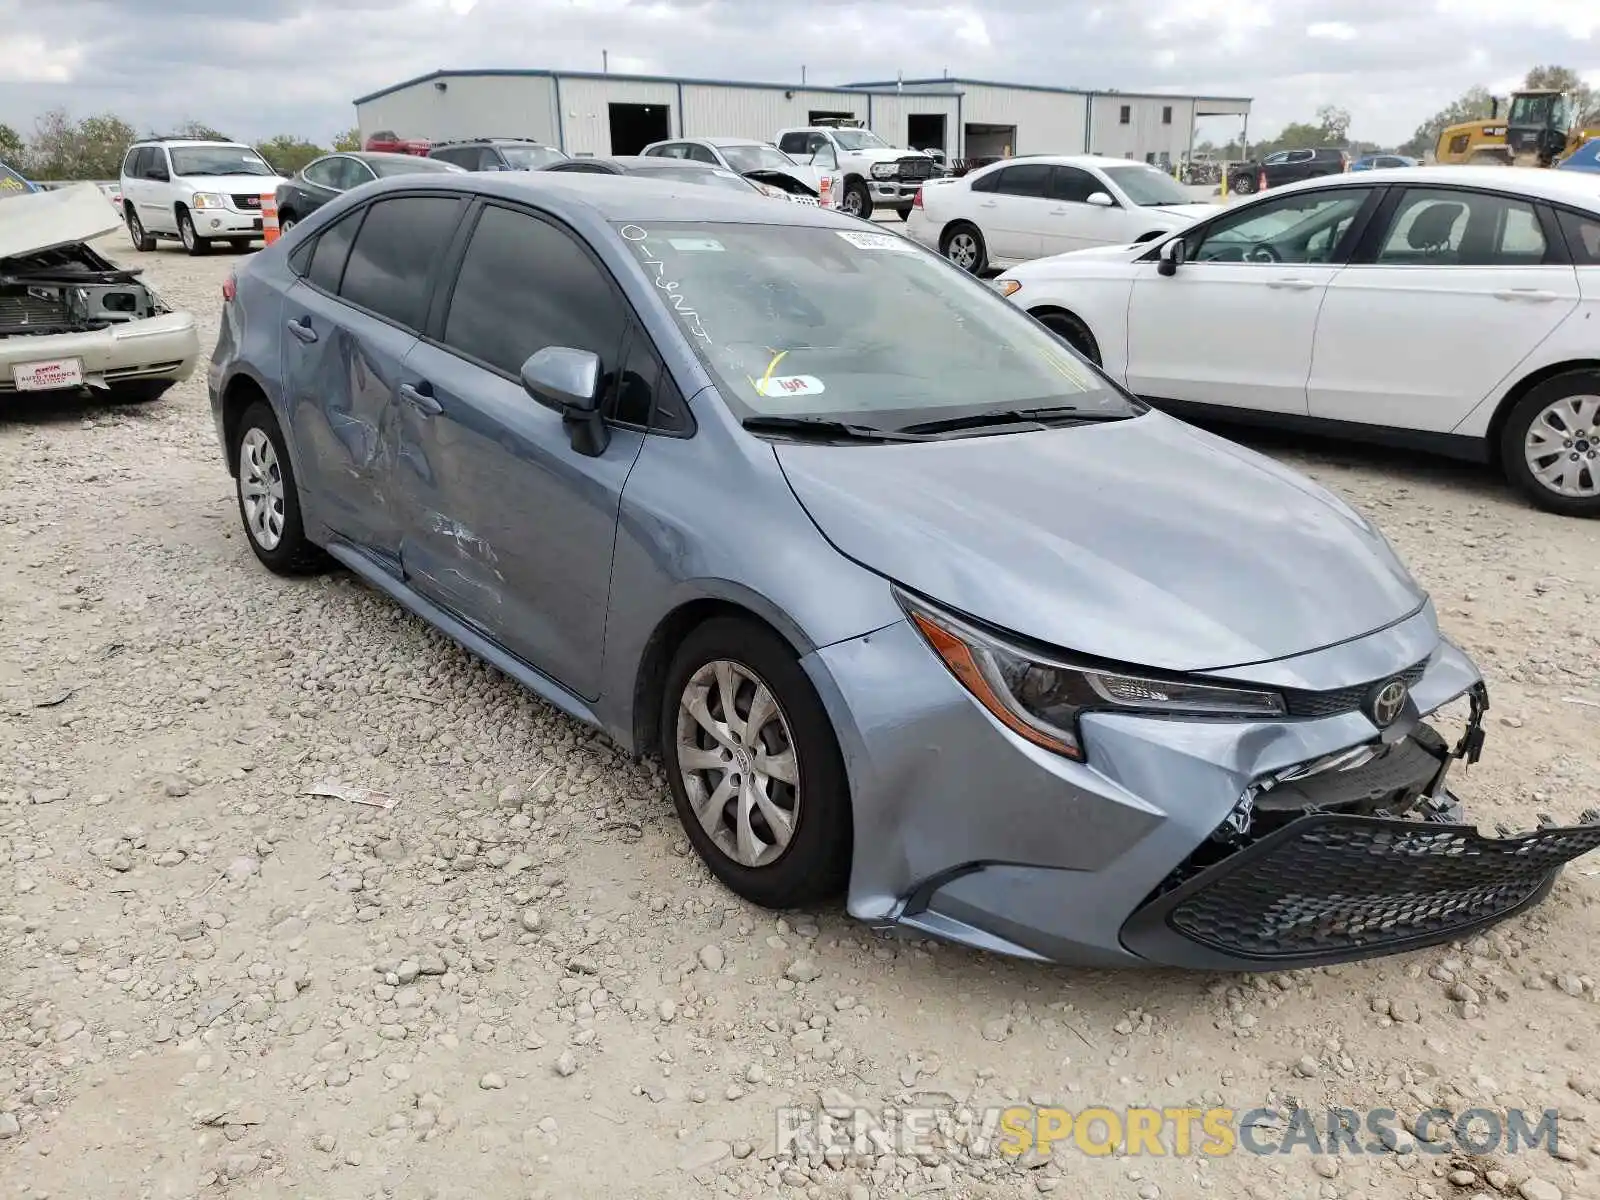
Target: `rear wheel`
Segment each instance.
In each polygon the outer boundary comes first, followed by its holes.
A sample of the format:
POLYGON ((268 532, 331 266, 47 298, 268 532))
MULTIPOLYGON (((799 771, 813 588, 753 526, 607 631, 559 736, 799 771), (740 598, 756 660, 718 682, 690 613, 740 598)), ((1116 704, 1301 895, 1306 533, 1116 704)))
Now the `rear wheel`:
POLYGON ((980 275, 987 267, 987 251, 983 236, 977 227, 965 222, 958 222, 947 229, 942 239, 941 252, 952 263, 975 275, 980 275))
POLYGON ((1553 377, 1530 390, 1508 414, 1501 433, 1501 462, 1507 477, 1539 507, 1555 514, 1584 517, 1600 516, 1600 371, 1571 371, 1553 377))
POLYGON ((1084 322, 1072 313, 1057 309, 1042 309, 1032 314, 1045 325, 1096 366, 1101 366, 1102 362, 1097 342, 1084 322))
POLYGON ((131 241, 135 250, 142 252, 149 252, 156 249, 156 239, 145 230, 136 212, 130 204, 126 210, 126 219, 131 241))
POLYGON ((842 889, 848 877, 852 834, 847 780, 838 743, 820 699, 791 649, 771 631, 748 619, 725 617, 711 620, 692 631, 679 648, 667 673, 659 738, 675 806, 691 844, 717 878, 742 898, 767 908, 796 907, 827 899, 842 889))
POLYGON ((269 570, 284 576, 310 573, 323 563, 323 553, 305 537, 296 482, 283 435, 271 407, 264 401, 256 401, 243 413, 234 436, 237 465, 237 492, 240 515, 253 553, 269 570))

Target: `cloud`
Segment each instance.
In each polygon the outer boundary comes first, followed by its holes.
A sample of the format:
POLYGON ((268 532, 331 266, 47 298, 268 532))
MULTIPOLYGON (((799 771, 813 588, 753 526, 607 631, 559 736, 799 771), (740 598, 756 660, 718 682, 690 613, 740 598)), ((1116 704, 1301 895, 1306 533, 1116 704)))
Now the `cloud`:
MULTIPOLYGON (((143 130, 200 119, 237 137, 256 138, 287 130, 325 141, 354 123, 353 97, 435 69, 535 67, 599 71, 605 50, 613 71, 797 82, 803 65, 812 83, 949 74, 1079 88, 1188 92, 1254 97, 1251 132, 1265 135, 1330 103, 1350 109, 1356 136, 1394 142, 1472 84, 1513 82, 1535 63, 1558 63, 1600 77, 1600 7, 1591 0, 1124 0, 648 0, 250 0, 0 0, 0 120, 26 131, 40 112, 61 105, 77 115, 114 110, 143 130)), ((1226 136, 1237 128, 1220 118, 1210 136, 1226 136)))

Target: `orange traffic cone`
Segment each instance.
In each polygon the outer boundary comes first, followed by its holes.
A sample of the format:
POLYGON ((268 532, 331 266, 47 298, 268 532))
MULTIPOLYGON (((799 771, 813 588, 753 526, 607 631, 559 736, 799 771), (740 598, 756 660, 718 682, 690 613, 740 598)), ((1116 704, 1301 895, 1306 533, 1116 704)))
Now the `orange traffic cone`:
POLYGON ((831 177, 827 175, 823 175, 820 180, 819 201, 819 205, 824 208, 831 207, 832 202, 831 193, 831 177))
POLYGON ((271 192, 261 193, 262 233, 265 244, 270 245, 279 239, 280 233, 275 193, 271 192))

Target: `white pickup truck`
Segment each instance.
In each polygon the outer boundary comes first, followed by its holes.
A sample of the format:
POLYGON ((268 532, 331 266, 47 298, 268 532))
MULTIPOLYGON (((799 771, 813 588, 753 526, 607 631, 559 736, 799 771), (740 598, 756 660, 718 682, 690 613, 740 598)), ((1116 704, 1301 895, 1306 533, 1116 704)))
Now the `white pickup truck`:
POLYGON ((942 173, 932 157, 920 151, 892 147, 868 128, 846 125, 818 125, 780 130, 777 136, 777 148, 799 162, 844 175, 844 190, 837 203, 842 212, 869 219, 875 206, 893 207, 903 220, 908 219, 918 190, 926 180, 942 173))

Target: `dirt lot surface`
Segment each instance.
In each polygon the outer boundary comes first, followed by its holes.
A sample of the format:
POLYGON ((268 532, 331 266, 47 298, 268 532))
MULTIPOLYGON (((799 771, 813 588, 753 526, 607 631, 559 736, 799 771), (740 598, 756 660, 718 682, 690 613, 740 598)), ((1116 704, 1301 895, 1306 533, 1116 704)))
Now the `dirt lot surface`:
MULTIPOLYGON (((291 583, 263 571, 247 549, 209 415, 202 373, 149 407, 8 403, 0 412, 0 1174, 4 1197, 894 1197, 1347 1197, 1600 1196, 1600 861, 1576 863, 1543 906, 1469 943, 1357 966, 1255 978, 1075 971, 1007 961, 931 943, 880 939, 834 910, 778 917, 744 906, 714 883, 681 838, 661 776, 538 702, 342 572, 291 583), (969 1146, 985 1109, 1016 1103, 1230 1107, 1560 1110, 1559 1149, 1471 1155, 1395 1133, 1395 1153, 1092 1156, 1069 1141, 1050 1155, 986 1156, 969 1146), (956 1127, 947 1150, 772 1156, 778 1108, 943 1105, 956 1127), (383 790, 398 800, 389 811, 306 792, 328 782, 383 790)), ((1567 821, 1595 802, 1600 718, 1600 525, 1538 515, 1478 470, 1341 447, 1300 450, 1268 445, 1378 520, 1434 595, 1444 623, 1489 675, 1493 700, 1486 758, 1456 783, 1484 826, 1530 827, 1541 811, 1567 821)), ((233 253, 191 260, 170 247, 146 256, 106 238, 119 260, 140 263, 167 298, 198 313, 208 354, 233 253)))

